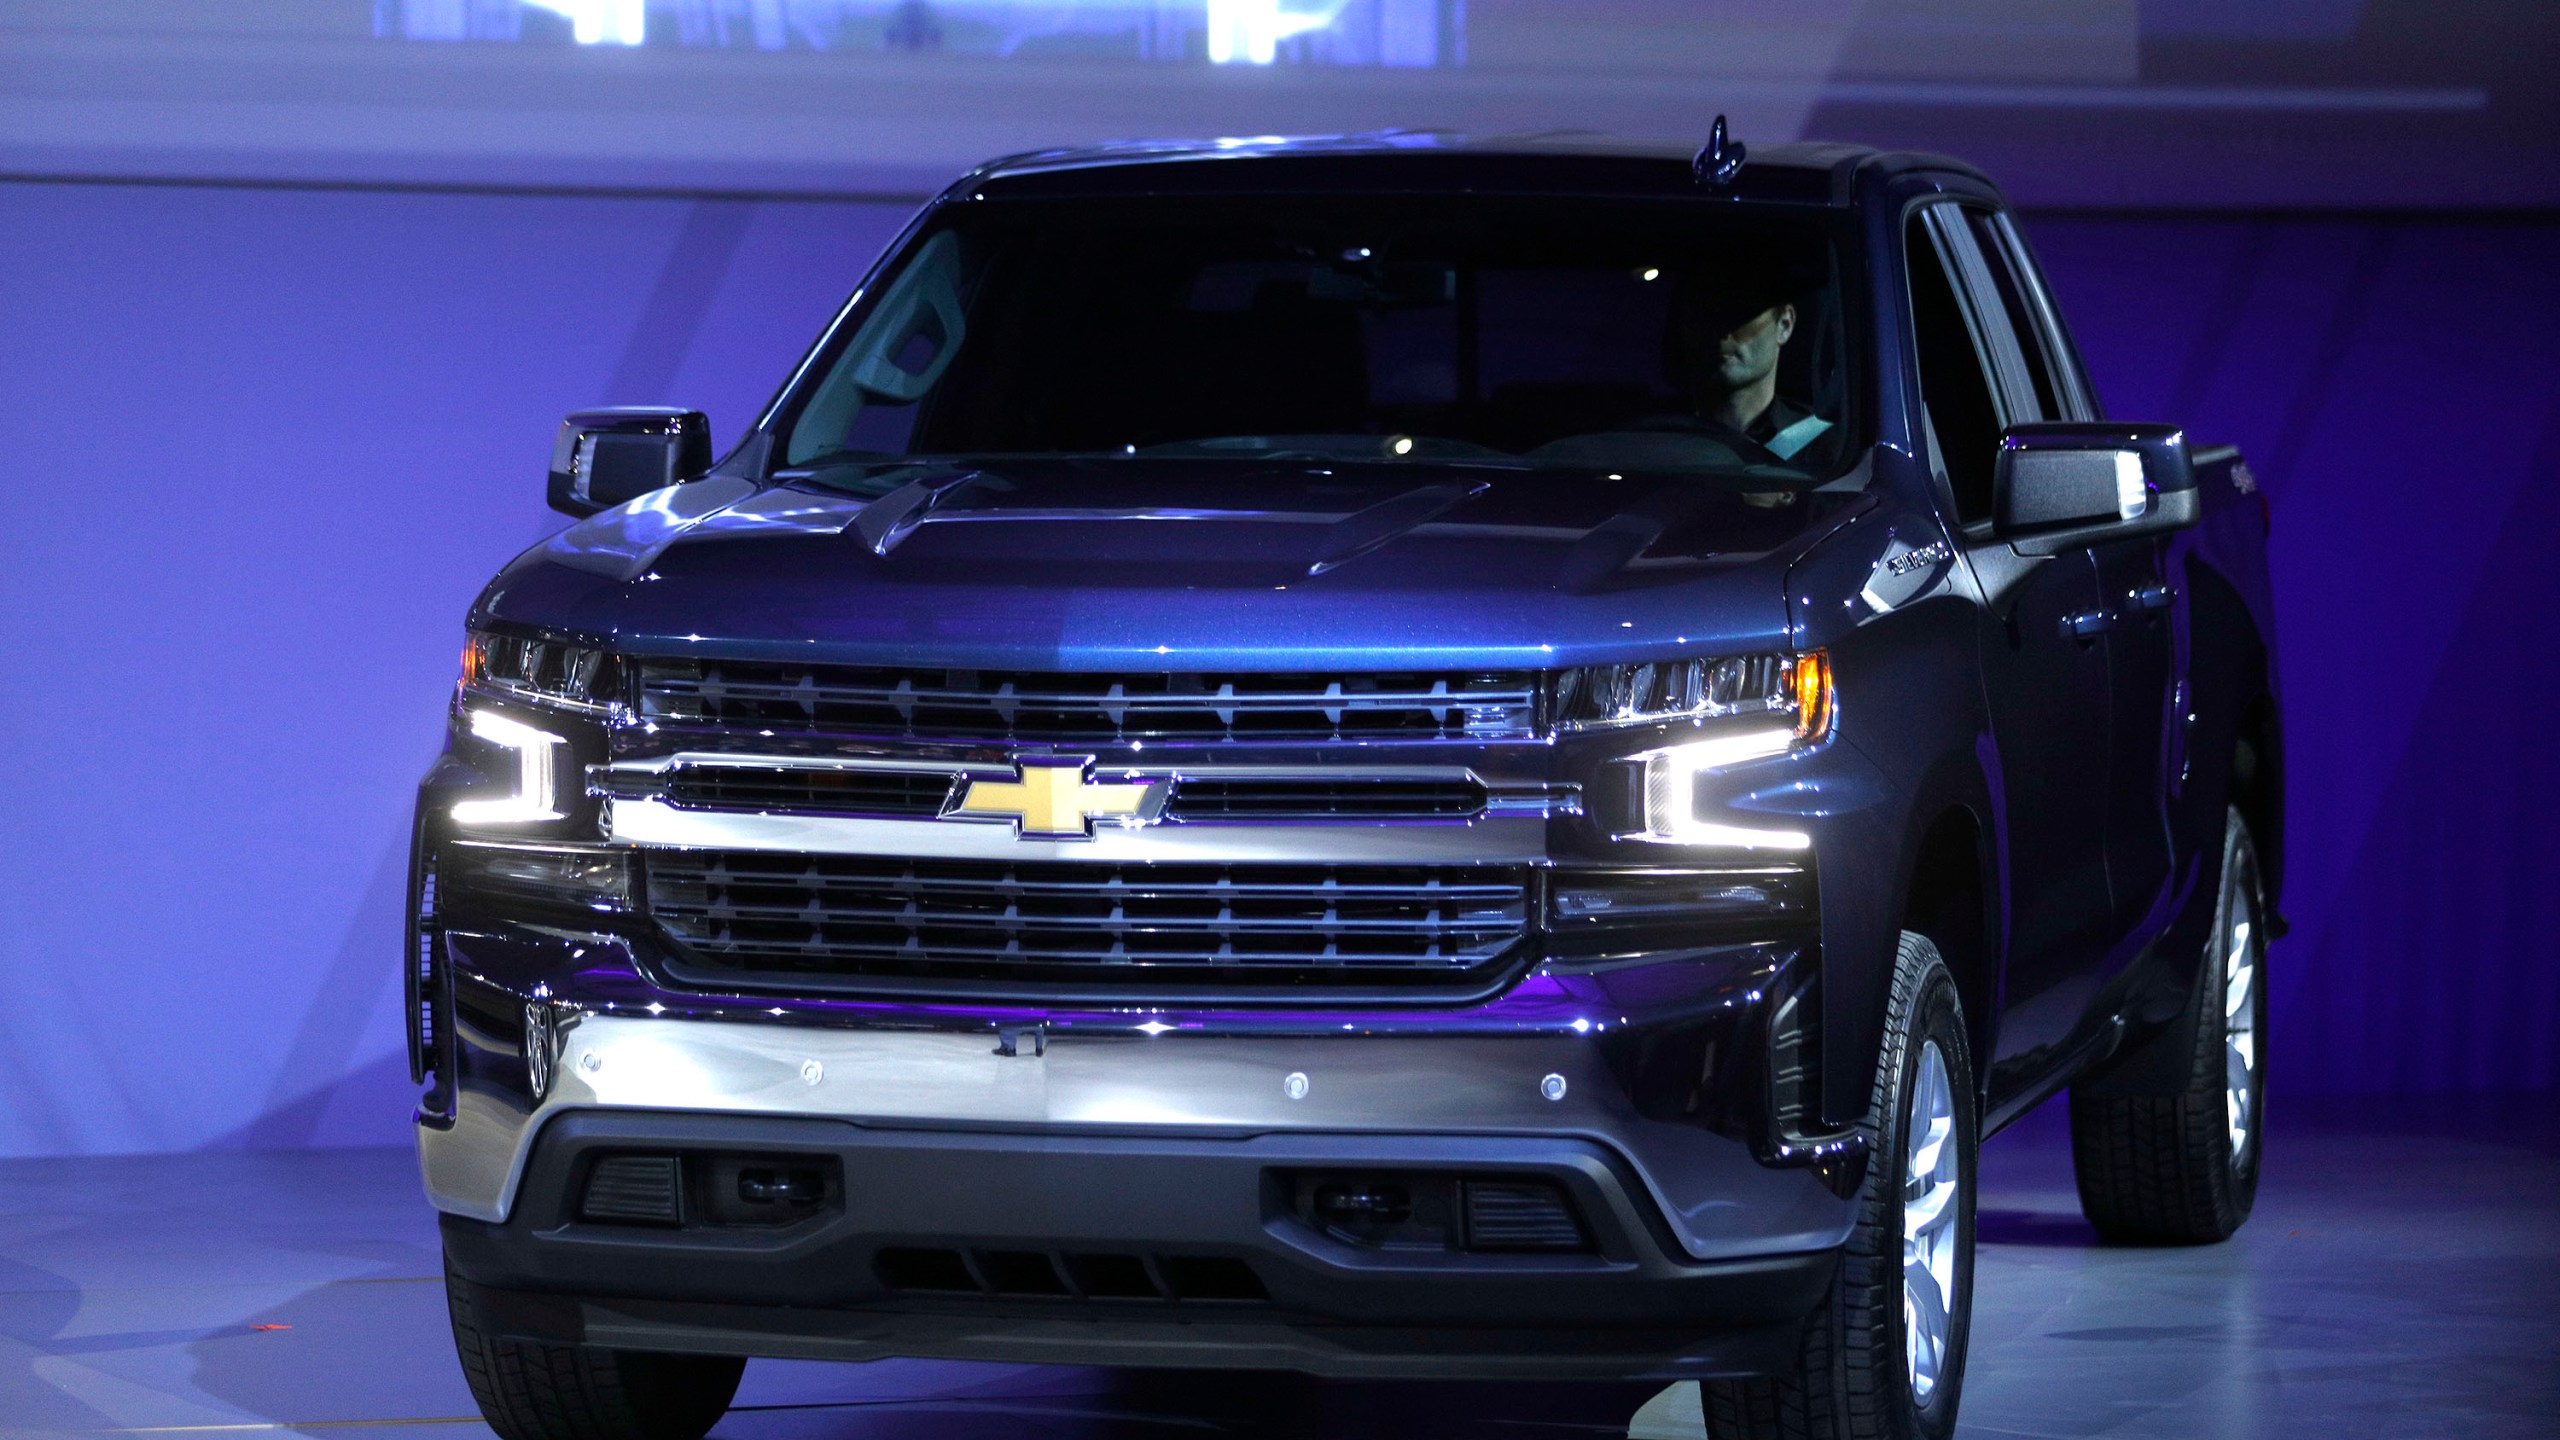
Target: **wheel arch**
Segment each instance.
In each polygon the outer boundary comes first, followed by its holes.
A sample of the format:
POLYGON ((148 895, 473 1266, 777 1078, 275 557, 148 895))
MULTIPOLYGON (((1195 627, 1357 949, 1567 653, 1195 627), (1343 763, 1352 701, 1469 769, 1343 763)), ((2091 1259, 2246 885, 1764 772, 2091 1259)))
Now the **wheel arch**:
POLYGON ((2271 638, 2260 607, 2251 605, 2249 590, 2222 566, 2207 546, 2190 546, 2178 564, 2191 598, 2183 620, 2194 731, 2185 763, 2194 770, 2172 797, 2173 834, 2182 852, 2218 860, 2226 805, 2239 808, 2259 853, 2262 880, 2270 907, 2281 895, 2285 833, 2285 798, 2282 722, 2271 638))
POLYGON ((1919 819, 1900 904, 1901 928, 1925 936, 1936 947, 1954 979, 1965 1018, 1966 1039, 1972 1053, 1976 1099, 1979 1104, 1997 1027, 1999 925, 1993 899, 1998 893, 1991 829, 1972 805, 1950 801, 1919 819))
POLYGON ((2271 914, 2281 898, 2284 865, 2285 779, 2281 723, 2273 694, 2261 689, 2244 714, 2230 757, 2228 803, 2240 812, 2255 845, 2263 890, 2271 914))

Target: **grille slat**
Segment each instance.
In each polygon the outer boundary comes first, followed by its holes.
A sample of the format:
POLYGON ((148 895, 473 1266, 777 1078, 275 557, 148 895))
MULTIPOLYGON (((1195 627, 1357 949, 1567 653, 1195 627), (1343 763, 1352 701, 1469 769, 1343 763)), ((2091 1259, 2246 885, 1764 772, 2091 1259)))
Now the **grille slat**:
POLYGON ((660 850, 647 856, 649 907, 662 932, 680 947, 679 978, 728 984, 783 980, 998 982, 1029 987, 1103 984, 1142 992, 1163 987, 1459 985, 1480 981, 1526 935, 1528 872, 1512 866, 1336 866, 944 861, 660 850))
POLYGON ((1534 735, 1537 676, 1524 672, 1399 672, 1334 676, 1271 674, 1023 674, 700 659, 642 661, 639 701, 642 719, 659 724, 842 733, 913 738, 1105 743, 1124 740, 1381 739, 1483 739, 1534 735))

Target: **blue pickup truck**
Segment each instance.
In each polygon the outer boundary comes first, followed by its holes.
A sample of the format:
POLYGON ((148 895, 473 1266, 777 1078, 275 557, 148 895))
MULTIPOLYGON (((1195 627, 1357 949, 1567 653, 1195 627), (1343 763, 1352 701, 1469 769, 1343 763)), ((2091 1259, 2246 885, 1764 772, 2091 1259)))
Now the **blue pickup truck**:
POLYGON ((574 414, 557 437, 548 498, 580 521, 512 562, 473 606, 448 739, 417 805, 408 969, 423 1176, 441 1219, 456 1344, 477 1400, 502 1437, 701 1436, 755 1355, 1286 1368, 1339 1376, 1697 1378, 1715 1436, 1946 1436, 1957 1413, 1970 1312, 1977 1145, 2067 1086, 2081 1199, 2110 1241, 2211 1243, 2243 1223, 2254 1197, 2284 789, 2262 497, 2237 454, 2106 416, 2002 193, 1955 160, 1806 143, 1746 155, 1721 126, 1705 149, 1414 136, 1119 146, 1021 155, 974 170, 922 211, 723 459, 698 412, 634 408, 574 414))

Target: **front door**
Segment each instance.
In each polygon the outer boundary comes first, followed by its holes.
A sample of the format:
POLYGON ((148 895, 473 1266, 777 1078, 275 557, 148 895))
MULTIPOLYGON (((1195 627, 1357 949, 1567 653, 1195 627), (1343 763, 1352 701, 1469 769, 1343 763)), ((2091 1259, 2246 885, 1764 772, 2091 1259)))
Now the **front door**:
POLYGON ((1904 237, 1912 282, 1914 336, 1933 456, 1946 481, 1985 606, 1980 646, 1996 763, 1993 771, 2010 922, 1996 1047, 1988 1076, 1995 1101, 2077 1039, 2096 993, 2095 978, 2114 931, 2105 846, 2110 713, 2104 607, 2093 557, 2086 549, 2027 557, 1989 535, 1999 431, 2014 420, 2044 418, 2019 394, 2021 357, 2003 311, 1970 300, 1983 279, 1981 257, 1954 206, 1923 210, 1904 237))
MULTIPOLYGON (((2112 975, 2165 924, 2172 854, 2166 805, 2171 781, 2174 681, 2181 668, 2173 651, 2172 608, 2180 598, 2163 569, 2169 538, 2156 535, 2101 543, 2091 550, 2107 631, 2108 711, 2106 851, 2115 924, 2105 969, 2112 975)), ((2042 419, 2095 421, 2098 409, 2031 255, 2008 217, 1970 209, 1963 216, 1991 289, 2010 322, 2023 374, 2003 378, 2013 387, 2012 424, 2031 408, 2042 419)))

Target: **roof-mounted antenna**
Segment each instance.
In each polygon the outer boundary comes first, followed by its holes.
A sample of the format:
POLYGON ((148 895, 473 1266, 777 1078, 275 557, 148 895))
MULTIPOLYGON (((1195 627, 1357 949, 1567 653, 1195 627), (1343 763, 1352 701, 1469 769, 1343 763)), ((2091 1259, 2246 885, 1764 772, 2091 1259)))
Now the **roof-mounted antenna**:
POLYGON ((1729 189, 1743 165, 1748 150, 1742 142, 1729 140, 1727 119, 1722 113, 1715 118, 1707 145, 1698 152, 1693 161, 1693 171, 1699 184, 1729 189))

